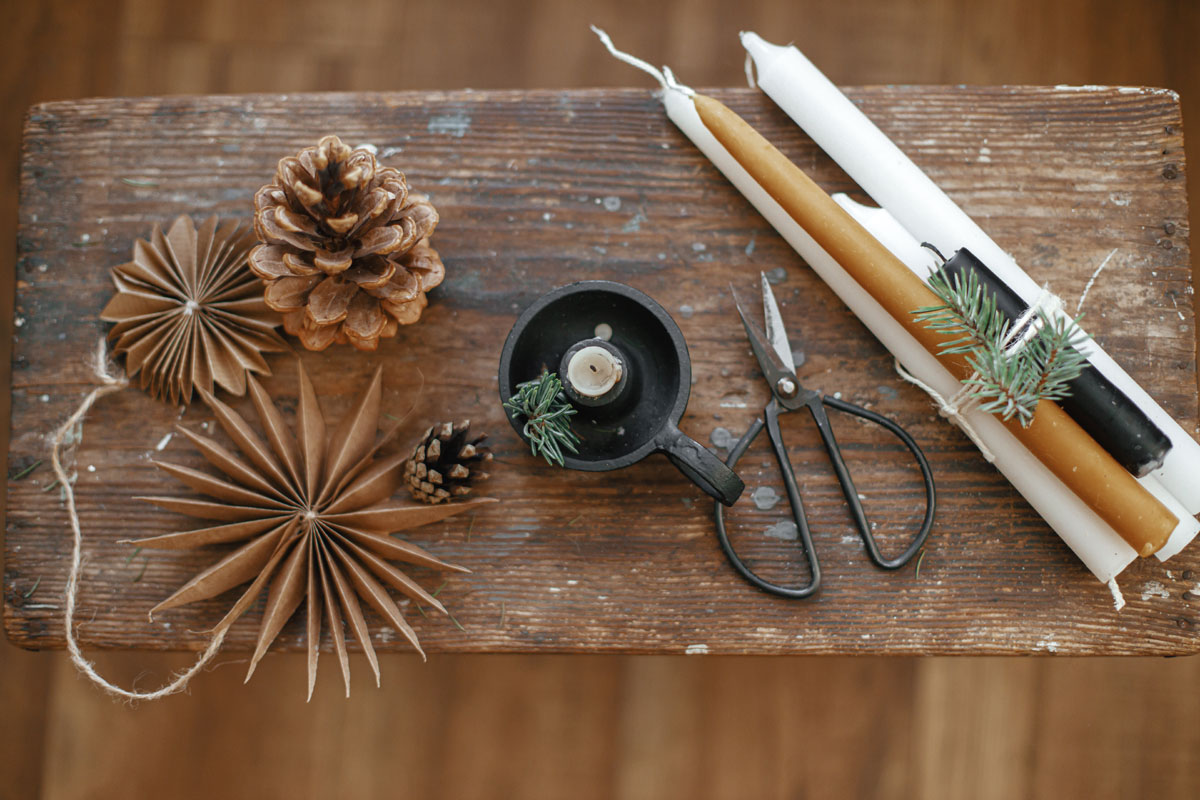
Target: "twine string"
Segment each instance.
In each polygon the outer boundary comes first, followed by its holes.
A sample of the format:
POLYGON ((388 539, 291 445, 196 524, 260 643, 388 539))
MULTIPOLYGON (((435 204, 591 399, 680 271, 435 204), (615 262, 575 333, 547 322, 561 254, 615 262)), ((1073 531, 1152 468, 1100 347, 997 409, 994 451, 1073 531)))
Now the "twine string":
POLYGON ((62 454, 69 440, 73 445, 82 440, 82 421, 98 399, 124 389, 129 382, 122 372, 109 360, 104 338, 100 337, 95 355, 94 374, 100 384, 87 395, 76 410, 54 433, 51 450, 51 466, 63 490, 73 537, 72 559, 65 592, 65 636, 70 658, 75 667, 91 681, 111 695, 131 700, 154 700, 184 690, 192 678, 208 664, 221 648, 227 629, 222 629, 214 634, 207 647, 192 666, 174 675, 170 681, 158 689, 146 692, 125 689, 115 685, 98 674, 93 663, 85 658, 76 639, 74 620, 82 563, 82 537, 80 521, 75 502, 73 485, 62 463, 62 454))
POLYGON ((976 405, 976 399, 971 392, 972 387, 964 385, 955 394, 948 398, 944 396, 936 389, 918 378, 904 368, 899 359, 895 359, 894 364, 897 374, 906 381, 918 387, 931 397, 937 405, 939 415, 951 421, 963 431, 977 448, 988 463, 994 463, 995 456, 968 420, 966 414, 976 405))
POLYGON ((1012 325, 1002 344, 1006 354, 1014 355, 1028 343, 1040 330, 1039 319, 1053 320, 1063 312, 1064 306, 1062 300, 1044 285, 1033 302, 1012 325))

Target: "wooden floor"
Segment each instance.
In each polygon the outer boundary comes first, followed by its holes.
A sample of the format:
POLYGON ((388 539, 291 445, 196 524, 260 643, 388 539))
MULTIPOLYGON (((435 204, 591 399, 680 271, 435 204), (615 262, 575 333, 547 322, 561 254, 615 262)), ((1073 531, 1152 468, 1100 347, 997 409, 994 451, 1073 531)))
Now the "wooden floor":
MULTIPOLYGON (((368 797, 398 794, 449 797, 1070 797, 1105 798, 1182 797, 1200 792, 1200 659, 1161 660, 965 659, 759 659, 552 657, 438 657, 425 666, 412 657, 389 657, 381 692, 360 684, 349 701, 342 699, 333 669, 324 671, 312 705, 303 704, 303 660, 269 656, 248 687, 231 657, 193 684, 192 694, 133 709, 114 704, 78 677, 62 653, 27 653, 0 642, 0 798, 368 797)), ((797 43, 838 83, 1069 83, 1158 85, 1182 92, 1186 126, 1200 132, 1200 4, 1179 0, 1119 3, 1108 0, 860 0, 848 3, 780 2, 681 0, 650 3, 458 0, 348 2, 195 0, 191 3, 4 0, 2 17, 11 34, 3 51, 2 188, 0 199, 0 285, 12 286, 18 141, 22 111, 32 102, 69 97, 158 93, 639 85, 637 76, 604 57, 585 27, 589 21, 607 28, 621 45, 674 68, 692 85, 736 85, 742 80, 738 28, 797 43)), ((191 657, 102 652, 95 656, 102 671, 125 683, 153 686, 191 657)), ((0 297, 0 342, 11 341, 11 292, 0 297)), ((1192 209, 1200 209, 1200 181, 1191 182, 1192 209)), ((7 421, 7 392, 2 392, 0 414, 7 421)))

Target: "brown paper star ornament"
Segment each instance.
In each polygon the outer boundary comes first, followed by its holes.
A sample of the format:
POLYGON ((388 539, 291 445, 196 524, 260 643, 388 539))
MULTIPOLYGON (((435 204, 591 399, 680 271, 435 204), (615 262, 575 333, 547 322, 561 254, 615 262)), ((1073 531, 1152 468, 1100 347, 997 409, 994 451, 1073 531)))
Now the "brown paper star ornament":
POLYGON ((197 228, 188 216, 179 216, 165 234, 157 224, 148 240, 136 240, 132 260, 111 270, 116 292, 101 313, 101 319, 115 323, 108 337, 115 340, 114 355, 124 354, 126 373, 132 378, 140 373, 140 387, 152 396, 173 402, 189 402, 195 389, 211 392, 215 384, 237 396, 246 393, 246 373, 271 373, 261 353, 286 351, 289 347, 275 330, 281 319, 262 300, 261 284, 245 263, 255 241, 252 230, 236 222, 219 223, 214 216, 197 228))
POLYGON ((213 521, 214 526, 138 540, 134 543, 146 548, 185 549, 232 542, 238 546, 153 608, 150 614, 215 596, 248 582, 248 586, 212 632, 226 631, 267 589, 267 599, 246 680, 290 617, 304 603, 308 659, 308 697, 313 694, 323 625, 328 627, 349 695, 349 667, 344 626, 363 649, 379 684, 379 669, 363 608, 364 602, 423 654, 416 635, 388 588, 445 613, 442 603, 391 562, 396 561, 442 570, 468 571, 390 534, 447 518, 496 500, 484 498, 433 507, 389 500, 402 481, 400 468, 407 455, 380 455, 381 448, 394 438, 398 425, 377 438, 381 398, 381 369, 339 425, 329 433, 310 380, 300 365, 295 431, 288 426, 276 404, 253 376, 246 378, 262 434, 255 430, 244 417, 203 389, 198 390, 236 449, 181 427, 181 431, 221 475, 156 461, 157 466, 211 500, 174 497, 140 497, 167 510, 213 521))

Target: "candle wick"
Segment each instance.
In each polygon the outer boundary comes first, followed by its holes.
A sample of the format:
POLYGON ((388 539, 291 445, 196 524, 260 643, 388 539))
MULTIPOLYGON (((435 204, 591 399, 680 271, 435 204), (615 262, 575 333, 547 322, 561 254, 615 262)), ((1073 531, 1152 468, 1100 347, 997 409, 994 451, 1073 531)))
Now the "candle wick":
POLYGON ((666 81, 666 87, 673 90, 678 91, 686 96, 691 97, 696 94, 692 88, 678 82, 670 68, 664 65, 663 70, 666 81))
POLYGON ((647 62, 632 55, 617 49, 608 34, 603 30, 592 24, 591 29, 597 36, 608 51, 613 57, 638 69, 650 75, 656 79, 664 90, 674 90, 689 96, 695 95, 693 89, 677 82, 669 68, 664 66, 661 71, 647 62))

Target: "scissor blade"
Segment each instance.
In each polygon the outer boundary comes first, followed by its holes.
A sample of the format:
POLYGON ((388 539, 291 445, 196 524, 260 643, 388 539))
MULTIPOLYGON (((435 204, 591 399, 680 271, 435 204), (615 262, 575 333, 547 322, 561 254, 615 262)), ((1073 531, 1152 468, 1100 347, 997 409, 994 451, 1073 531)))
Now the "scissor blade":
POLYGON ((769 281, 764 273, 760 273, 767 341, 788 371, 795 373, 794 359, 778 306, 769 281))
POLYGON ((784 364, 775 349, 767 344, 767 337, 757 323, 753 321, 746 313, 735 290, 730 286, 734 298, 735 304, 753 352, 760 365, 760 369, 770 385, 774 387, 782 377, 790 377, 795 380, 795 371, 784 364))

